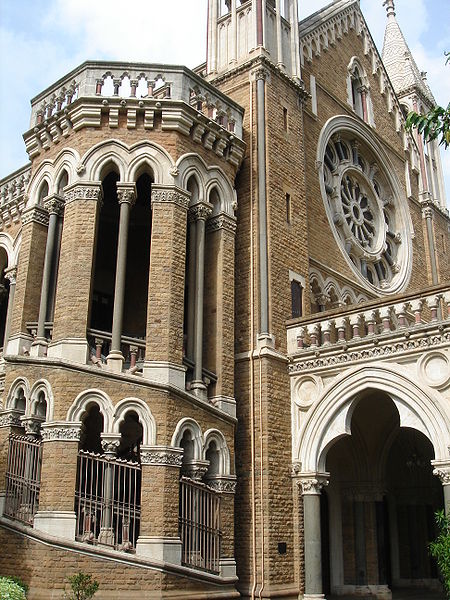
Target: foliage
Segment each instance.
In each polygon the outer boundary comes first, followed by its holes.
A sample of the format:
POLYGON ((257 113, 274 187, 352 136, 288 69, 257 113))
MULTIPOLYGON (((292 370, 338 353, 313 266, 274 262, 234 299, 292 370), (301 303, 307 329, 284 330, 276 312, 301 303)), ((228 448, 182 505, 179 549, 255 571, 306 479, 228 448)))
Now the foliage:
POLYGON ((436 512, 435 517, 439 532, 438 536, 429 546, 430 553, 436 560, 443 580, 443 584, 448 598, 450 598, 450 518, 446 516, 443 510, 436 512))
POLYGON ((10 580, 22 588, 26 596, 27 592, 28 594, 28 589, 29 589, 28 585, 21 580, 18 576, 9 576, 9 575, 5 577, 10 580))
MULTIPOLYGON (((450 144, 450 102, 446 108, 437 106, 424 115, 419 114, 413 111, 408 114, 406 122, 406 130, 417 129, 418 133, 423 135, 425 141, 432 141, 440 137, 439 143, 447 149, 450 144)), ((450 63, 450 52, 444 52, 446 59, 446 65, 450 63)))
POLYGON ((72 589, 72 593, 68 595, 66 592, 65 596, 66 600, 90 600, 95 594, 99 587, 99 583, 95 580, 92 579, 92 575, 79 572, 78 573, 68 578, 68 580, 72 589))
POLYGON ((26 597, 24 589, 10 577, 0 577, 0 600, 26 600, 26 597))

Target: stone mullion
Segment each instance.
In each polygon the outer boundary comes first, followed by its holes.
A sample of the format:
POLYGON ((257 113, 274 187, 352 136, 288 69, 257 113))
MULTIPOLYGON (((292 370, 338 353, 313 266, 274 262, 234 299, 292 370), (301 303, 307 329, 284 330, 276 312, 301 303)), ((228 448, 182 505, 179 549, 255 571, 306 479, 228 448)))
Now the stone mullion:
POLYGON ((184 289, 186 246, 187 209, 189 201, 189 193, 174 186, 152 185, 152 225, 146 339, 146 355, 143 376, 166 383, 170 382, 184 389, 185 369, 182 364, 183 354, 183 335, 184 289))
POLYGON ((182 462, 182 450, 175 448, 141 446, 141 510, 140 533, 136 547, 137 555, 152 559, 167 561, 173 564, 181 564, 181 543, 178 524, 179 504, 180 470, 182 462))
POLYGON ((61 244, 58 279, 55 301, 53 338, 48 350, 48 356, 66 357, 79 362, 86 362, 88 350, 86 337, 93 280, 95 247, 99 213, 102 196, 102 190, 100 182, 85 183, 76 183, 66 189, 65 196, 66 202, 61 244))
MULTIPOLYGON (((220 215, 209 220, 207 226, 211 240, 217 244, 217 263, 213 271, 217 274, 216 291, 216 300, 214 308, 216 317, 216 331, 208 333, 214 337, 214 366, 213 370, 219 376, 215 387, 214 400, 216 404, 222 404, 222 399, 229 404, 226 399, 232 400, 234 396, 234 262, 236 219, 227 215, 220 215)), ((213 276, 211 272, 207 277, 213 276)))
POLYGON ((47 233, 48 213, 41 206, 35 206, 22 213, 22 233, 21 250, 19 256, 17 268, 17 284, 12 312, 8 350, 8 354, 22 354, 24 346, 29 347, 32 340, 31 336, 27 331, 26 323, 35 321, 38 317, 42 276, 47 233))
POLYGON ((74 510, 74 503, 77 473, 78 447, 81 423, 50 422, 42 424, 42 452, 41 485, 39 499, 39 509, 34 518, 34 528, 58 537, 74 540, 76 528, 76 516, 74 510))

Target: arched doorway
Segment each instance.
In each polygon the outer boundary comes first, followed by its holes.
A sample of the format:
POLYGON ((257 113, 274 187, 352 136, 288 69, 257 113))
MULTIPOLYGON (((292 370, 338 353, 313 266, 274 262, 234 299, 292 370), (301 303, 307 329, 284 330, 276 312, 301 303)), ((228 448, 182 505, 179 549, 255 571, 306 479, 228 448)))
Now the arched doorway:
POLYGON ((442 488, 438 479, 434 477, 431 462, 435 457, 432 443, 418 430, 400 426, 400 415, 393 401, 387 393, 371 389, 357 397, 351 414, 350 434, 335 441, 328 449, 326 456, 326 471, 330 474, 329 485, 322 493, 322 564, 324 592, 376 598, 391 598, 391 591, 400 588, 438 588, 436 569, 427 552, 428 543, 435 535, 434 512, 443 506, 442 488))

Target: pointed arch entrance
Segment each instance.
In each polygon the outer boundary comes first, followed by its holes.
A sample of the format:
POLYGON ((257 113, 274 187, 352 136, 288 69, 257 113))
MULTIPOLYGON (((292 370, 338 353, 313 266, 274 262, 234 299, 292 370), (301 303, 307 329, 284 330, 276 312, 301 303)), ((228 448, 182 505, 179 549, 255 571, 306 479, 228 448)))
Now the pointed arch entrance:
MULTIPOLYGON (((427 544, 434 535, 434 512, 445 504, 439 479, 433 476, 433 465, 448 466, 449 425, 447 417, 438 397, 420 387, 412 378, 392 367, 373 366, 350 370, 324 392, 309 414, 296 450, 302 469, 299 475, 302 488, 305 519, 305 563, 306 599, 323 597, 330 593, 391 599, 391 587, 432 587, 438 585, 436 569, 427 556, 427 544)), ((448 505, 448 485, 444 489, 448 505)))

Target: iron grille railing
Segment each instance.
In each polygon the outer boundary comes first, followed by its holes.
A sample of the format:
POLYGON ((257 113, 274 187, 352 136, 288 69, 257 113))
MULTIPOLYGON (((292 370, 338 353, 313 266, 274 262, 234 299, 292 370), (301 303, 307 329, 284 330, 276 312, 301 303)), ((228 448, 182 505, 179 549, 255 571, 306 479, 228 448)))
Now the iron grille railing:
POLYGON ((180 505, 179 528, 182 545, 182 564, 214 573, 219 573, 219 564, 221 540, 220 521, 220 495, 202 484, 183 477, 180 482, 180 505))
POLYGON ((34 516, 38 509, 39 500, 42 451, 41 441, 32 439, 28 437, 11 434, 9 438, 8 461, 6 476, 6 487, 5 508, 4 515, 32 526, 34 516))
POLYGON ((77 539, 88 543, 106 545, 118 550, 134 551, 139 533, 141 509, 140 505, 141 487, 141 469, 140 464, 83 451, 79 451, 78 459, 77 478, 75 497, 75 510, 77 518, 77 539))

